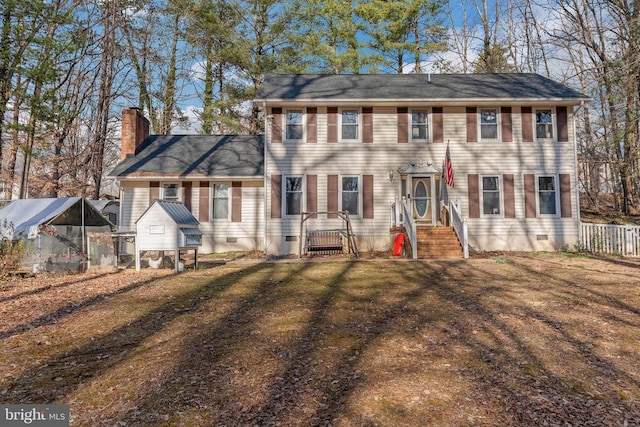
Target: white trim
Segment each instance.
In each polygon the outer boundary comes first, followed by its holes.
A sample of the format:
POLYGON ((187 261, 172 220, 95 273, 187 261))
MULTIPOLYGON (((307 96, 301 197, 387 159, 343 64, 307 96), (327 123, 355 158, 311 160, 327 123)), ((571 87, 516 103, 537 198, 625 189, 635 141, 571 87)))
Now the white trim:
POLYGON ((305 175, 299 174, 283 175, 282 186, 281 190, 282 194, 282 218, 291 217, 297 217, 304 212, 306 192, 305 191, 305 186, 306 182, 305 175), (289 214, 287 211, 287 178, 301 178, 301 187, 300 191, 301 195, 300 204, 300 214, 289 214))
POLYGON ((432 130, 432 111, 431 107, 413 107, 408 109, 408 128, 409 142, 416 143, 430 143, 433 141, 432 130), (413 112, 426 112, 426 139, 413 138, 413 112))
POLYGON ((306 133, 307 125, 306 121, 307 117, 306 110, 304 107, 293 107, 283 109, 282 119, 283 123, 282 125, 284 130, 283 141, 284 143, 289 142, 294 142, 294 143, 306 141, 306 133), (302 133, 301 138, 288 138, 288 130, 287 113, 291 112, 297 112, 301 114, 301 121, 300 125, 302 129, 302 133))
POLYGON ((184 199, 182 181, 164 181, 160 183, 160 200, 172 201, 183 202, 184 199), (177 185, 176 192, 176 199, 171 198, 170 200, 165 197, 165 186, 169 185, 177 185))
POLYGON ((358 199, 358 212, 356 213, 349 212, 350 217, 362 217, 363 205, 363 196, 362 179, 362 175, 356 174, 339 174, 338 190, 339 194, 338 201, 339 210, 344 212, 345 208, 343 206, 343 178, 357 178, 357 183, 358 187, 357 191, 358 199))
POLYGON ((478 134, 477 136, 478 142, 497 142, 502 141, 501 128, 501 109, 498 107, 480 107, 476 109, 477 119, 477 124, 478 134), (496 131, 496 138, 482 138, 482 113, 486 111, 491 111, 495 112, 496 117, 495 121, 496 131))
POLYGON ((481 218, 504 218, 504 202, 503 204, 504 194, 502 178, 502 174, 479 174, 479 193, 480 215, 481 218), (483 178, 487 178, 492 177, 498 177, 498 191, 497 189, 499 204, 499 208, 500 212, 493 214, 488 214, 484 213, 484 195, 483 178))
POLYGON ((539 174, 535 174, 535 190, 536 212, 537 217, 560 218, 560 198, 559 179, 559 175, 556 173, 541 173, 539 174), (551 214, 545 213, 544 214, 540 212, 540 201, 539 197, 540 193, 539 186, 539 178, 543 177, 552 177, 554 180, 555 204, 555 213, 551 214))
POLYGON ((558 138, 558 133, 556 119, 556 112, 555 107, 551 106, 547 107, 539 106, 541 107, 534 107, 532 113, 533 132, 534 140, 537 142, 557 142, 558 138), (552 121, 551 122, 551 128, 553 135, 550 137, 538 138, 537 133, 537 111, 550 111, 552 121))
POLYGON ((362 112, 360 107, 342 107, 338 109, 337 132, 338 130, 338 142, 351 143, 357 143, 362 141, 362 112), (350 126, 356 126, 357 135, 355 139, 347 139, 343 138, 343 124, 342 122, 343 112, 355 111, 357 114, 357 125, 350 124, 350 126))
POLYGON ((210 215, 209 222, 226 222, 230 221, 231 215, 231 198, 232 200, 231 191, 232 185, 231 181, 211 181, 210 184, 210 188, 211 190, 209 195, 210 197, 209 203, 210 209, 210 215), (223 184, 227 185, 227 218, 215 218, 214 215, 215 185, 223 184))

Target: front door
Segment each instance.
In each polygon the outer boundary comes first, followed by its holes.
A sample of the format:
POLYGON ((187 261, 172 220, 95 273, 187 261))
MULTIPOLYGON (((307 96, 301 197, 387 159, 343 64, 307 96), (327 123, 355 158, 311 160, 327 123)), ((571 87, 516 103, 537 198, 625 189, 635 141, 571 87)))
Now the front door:
POLYGON ((412 181, 413 191, 413 209, 414 219, 419 223, 427 225, 428 224, 433 224, 433 214, 434 210, 433 206, 434 202, 433 197, 433 177, 414 177, 412 181))

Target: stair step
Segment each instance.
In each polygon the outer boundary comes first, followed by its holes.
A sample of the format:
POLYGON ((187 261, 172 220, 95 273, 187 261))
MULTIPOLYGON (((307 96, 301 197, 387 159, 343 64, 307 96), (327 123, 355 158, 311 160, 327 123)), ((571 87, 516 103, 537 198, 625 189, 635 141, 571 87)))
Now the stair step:
POLYGON ((463 254, 462 247, 452 227, 420 227, 416 229, 417 235, 418 245, 417 256, 421 259, 463 259, 463 254))

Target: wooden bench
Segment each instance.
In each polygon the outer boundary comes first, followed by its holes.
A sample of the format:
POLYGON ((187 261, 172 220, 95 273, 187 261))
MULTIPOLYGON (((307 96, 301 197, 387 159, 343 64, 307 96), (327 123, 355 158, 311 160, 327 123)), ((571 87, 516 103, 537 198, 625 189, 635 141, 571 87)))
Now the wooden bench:
POLYGON ((337 231, 314 231, 307 233, 306 242, 306 246, 307 252, 310 252, 326 254, 338 254, 343 252, 343 237, 341 233, 337 231))

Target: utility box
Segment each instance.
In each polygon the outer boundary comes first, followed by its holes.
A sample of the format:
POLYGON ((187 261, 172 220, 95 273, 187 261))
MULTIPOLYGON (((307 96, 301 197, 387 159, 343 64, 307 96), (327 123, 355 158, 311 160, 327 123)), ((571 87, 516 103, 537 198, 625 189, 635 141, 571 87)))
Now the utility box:
POLYGON ((195 254, 195 264, 197 268, 197 255, 198 247, 202 245, 202 233, 199 228, 199 222, 184 204, 177 202, 155 200, 152 204, 140 217, 136 222, 136 270, 140 270, 140 261, 141 253, 147 251, 173 251, 175 255, 175 271, 179 272, 180 256, 181 251, 193 250, 195 254))

